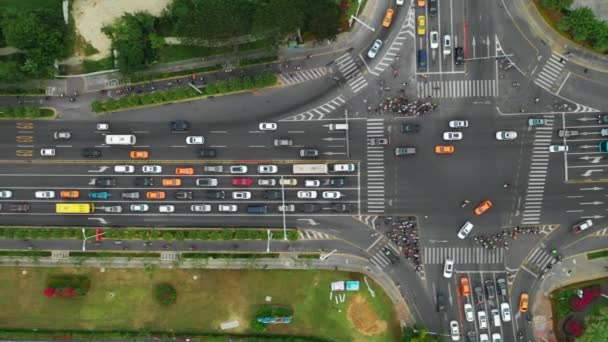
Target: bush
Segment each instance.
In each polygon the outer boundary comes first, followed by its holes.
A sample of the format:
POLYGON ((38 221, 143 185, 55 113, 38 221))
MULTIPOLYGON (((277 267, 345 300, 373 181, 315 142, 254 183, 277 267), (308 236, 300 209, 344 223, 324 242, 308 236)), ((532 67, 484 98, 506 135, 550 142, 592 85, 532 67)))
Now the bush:
POLYGON ((590 260, 601 258, 605 258, 608 257, 608 250, 602 250, 600 251, 592 252, 587 254, 587 259, 590 260))
POLYGON ((80 297, 86 295, 90 288, 90 280, 87 276, 66 274, 67 275, 59 275, 51 276, 47 281, 47 285, 44 291, 44 295, 48 297, 60 297, 67 298, 80 297))
POLYGON ((580 337, 584 332, 584 330, 581 323, 575 319, 571 318, 566 321, 564 327, 564 331, 568 334, 576 337, 580 337))
POLYGON ((51 118, 54 114, 53 110, 36 107, 0 107, 0 118, 51 118))
POLYGON ((167 283, 161 283, 156 285, 155 290, 155 297, 158 302, 162 305, 166 306, 174 303, 177 298, 177 294, 175 288, 171 285, 167 283))

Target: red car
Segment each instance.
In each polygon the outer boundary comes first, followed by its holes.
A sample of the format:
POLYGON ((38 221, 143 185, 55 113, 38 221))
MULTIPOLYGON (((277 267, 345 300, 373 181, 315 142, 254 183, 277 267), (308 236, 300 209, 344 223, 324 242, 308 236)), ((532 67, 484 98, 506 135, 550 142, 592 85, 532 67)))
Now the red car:
POLYGON ((231 184, 234 186, 241 186, 248 187, 252 185, 253 181, 251 178, 247 177, 236 177, 232 179, 231 184))

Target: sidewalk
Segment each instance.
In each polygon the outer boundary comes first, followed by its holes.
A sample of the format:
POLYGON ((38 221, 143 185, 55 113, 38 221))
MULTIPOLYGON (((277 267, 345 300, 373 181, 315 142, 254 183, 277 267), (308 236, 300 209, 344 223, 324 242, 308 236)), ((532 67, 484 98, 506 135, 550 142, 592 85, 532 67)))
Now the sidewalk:
MULTIPOLYGON (((286 254, 277 259, 184 259, 176 261, 161 261, 160 259, 140 258, 90 258, 82 260, 81 258, 63 259, 40 258, 36 260, 25 257, 0 257, 0 266, 54 267, 83 267, 106 268, 145 268, 153 265, 162 268, 178 268, 187 269, 194 268, 217 269, 292 269, 305 270, 309 269, 336 270, 361 273, 374 280, 387 294, 395 305, 398 318, 403 324, 413 325, 415 321, 398 289, 386 273, 375 271, 376 267, 367 260, 355 256, 339 255, 333 255, 323 261, 315 259, 299 259, 293 254, 286 254)), ((367 291, 366 287, 362 286, 362 291, 367 291)))
POLYGON ((608 263, 607 259, 603 258, 592 260, 586 260, 586 254, 581 254, 576 256, 564 259, 563 262, 553 265, 553 269, 545 279, 541 280, 536 291, 536 295, 533 299, 533 318, 534 336, 540 341, 558 341, 553 328, 554 324, 551 310, 550 293, 556 289, 572 284, 599 278, 608 276, 608 272, 605 267, 608 263))

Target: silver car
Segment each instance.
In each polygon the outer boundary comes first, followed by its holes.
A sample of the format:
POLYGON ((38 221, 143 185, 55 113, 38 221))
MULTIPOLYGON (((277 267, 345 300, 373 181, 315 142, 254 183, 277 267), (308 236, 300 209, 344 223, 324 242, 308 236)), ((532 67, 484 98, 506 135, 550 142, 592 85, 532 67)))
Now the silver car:
POLYGON ((443 140, 449 141, 458 140, 462 140, 463 136, 462 132, 444 132, 443 135, 443 140))
POLYGON ((211 212, 212 210, 212 209, 211 205, 207 204, 193 204, 192 206, 191 204, 190 210, 193 212, 211 212))
POLYGON ((130 208, 130 211, 135 212, 146 212, 149 210, 149 206, 146 204, 131 204, 129 208, 130 208))
POLYGON ((0 190, 0 198, 11 198, 13 194, 11 190, 0 190))
POLYGON ((382 40, 378 39, 376 39, 373 44, 371 48, 369 50, 367 56, 371 59, 375 58, 377 55, 383 44, 382 40))
POLYGON ((515 140, 517 137, 517 132, 513 131, 497 131, 496 134, 496 139, 499 140, 515 140))

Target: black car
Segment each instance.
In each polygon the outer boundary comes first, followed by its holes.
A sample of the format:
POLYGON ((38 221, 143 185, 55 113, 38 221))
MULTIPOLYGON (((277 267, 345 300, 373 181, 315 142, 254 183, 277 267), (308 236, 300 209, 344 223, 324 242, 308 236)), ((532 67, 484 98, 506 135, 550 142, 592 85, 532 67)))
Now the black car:
POLYGON ((98 158, 102 156, 102 154, 101 150, 94 148, 84 148, 82 151, 82 156, 86 158, 98 158))
POLYGON ((332 204, 332 210, 336 212, 351 212, 352 210, 352 204, 350 203, 336 203, 332 204))
POLYGON ((428 0, 428 8, 429 16, 432 17, 436 16, 438 12, 438 0, 428 0))
POLYGON ((114 178, 107 177, 103 177, 101 178, 95 178, 94 184, 95 186, 106 187, 116 186, 116 179, 114 178))
POLYGON ((329 179, 328 185, 333 186, 340 187, 345 186, 346 182, 346 179, 344 178, 338 177, 340 178, 333 178, 329 179))
POLYGON ((152 177, 136 177, 135 180, 135 185, 138 186, 152 186, 154 185, 154 181, 152 177))
POLYGON ((497 286, 502 296, 506 296, 507 294, 507 286, 506 281, 504 278, 500 278, 498 279, 497 280, 497 286))
POLYGON ((478 304, 483 304, 484 300, 484 296, 482 287, 480 286, 478 286, 474 288, 475 302, 478 304))
POLYGON ((456 46, 454 55, 455 63, 456 65, 460 65, 464 63, 464 51, 462 47, 457 47, 456 46))
POLYGON ((305 149, 300 149, 299 153, 299 157, 302 158, 316 158, 319 156, 319 152, 317 149, 307 148, 303 148, 305 149))
POLYGON ((303 212, 308 213, 312 213, 319 212, 320 210, 320 206, 316 204, 311 203, 307 203, 303 205, 303 212))
POLYGON ((136 200, 140 198, 140 193, 137 191, 130 191, 126 192, 122 192, 121 197, 121 198, 126 199, 131 199, 136 200))
POLYGON ((466 337, 467 335, 467 342, 476 342, 477 340, 476 333, 473 331, 468 331, 466 337))
POLYGON ((485 284, 486 290, 486 292, 488 299, 494 299, 496 291, 493 283, 491 280, 486 280, 485 284))
POLYGON ((30 210, 30 205, 27 203, 15 203, 10 205, 9 210, 13 212, 29 212, 30 210))
POLYGON ((207 198, 210 199, 224 199, 225 197, 225 191, 219 190, 208 190, 207 193, 207 198))
POLYGON ((175 197, 176 199, 185 200, 189 200, 193 198, 193 192, 191 191, 178 191, 175 193, 175 197))
POLYGON ((277 190, 266 190, 263 195, 264 199, 275 200, 281 199, 282 197, 282 192, 277 190))
POLYGON ((386 256, 392 264, 398 262, 399 258, 391 249, 387 247, 383 247, 381 251, 382 251, 382 254, 386 256))
POLYGON ((216 150, 214 149, 200 149, 198 155, 198 157, 203 158, 215 158, 217 154, 216 150))
POLYGON ((400 126, 400 131, 404 133, 417 133, 419 130, 420 126, 419 124, 407 123, 402 123, 400 126))
POLYGON ((445 311, 446 307, 445 306, 445 299, 443 295, 439 294, 437 294, 436 301, 436 308, 437 312, 441 312, 445 311))
POLYGON ((171 131, 188 131, 190 128, 190 124, 186 121, 171 121, 170 124, 171 131))

